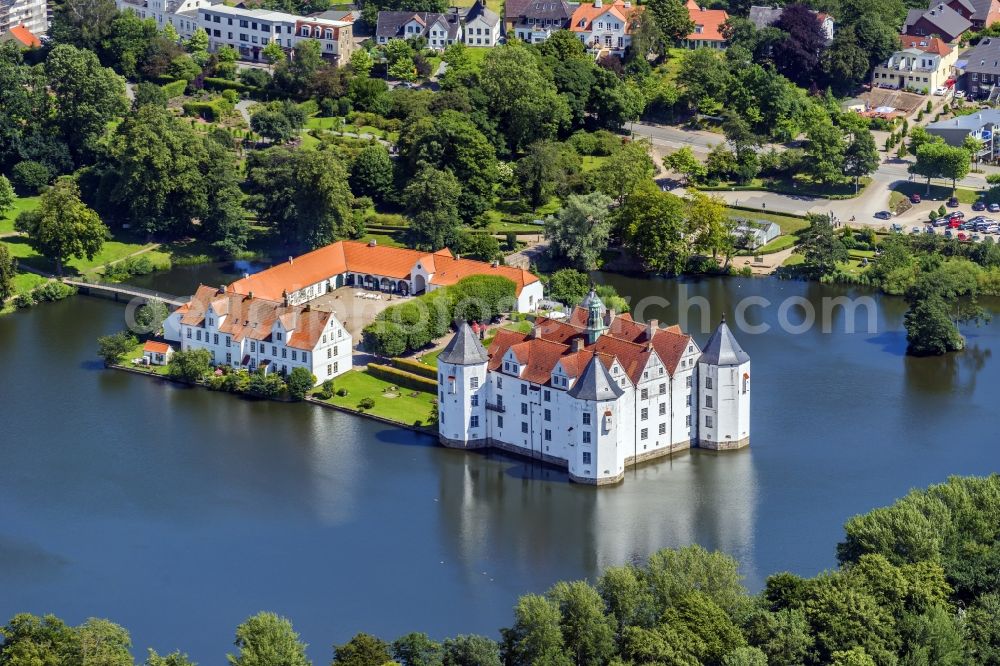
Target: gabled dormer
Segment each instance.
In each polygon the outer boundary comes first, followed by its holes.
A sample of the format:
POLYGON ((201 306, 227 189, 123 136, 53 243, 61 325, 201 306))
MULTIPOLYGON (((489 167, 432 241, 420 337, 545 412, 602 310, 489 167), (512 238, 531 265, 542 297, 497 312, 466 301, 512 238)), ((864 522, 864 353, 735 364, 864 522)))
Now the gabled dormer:
POLYGON ((649 356, 640 376, 639 382, 652 381, 667 376, 668 373, 662 361, 656 352, 652 351, 649 356))
POLYGON ((518 358, 512 347, 507 350, 503 357, 501 367, 501 371, 509 375, 520 377, 523 371, 524 367, 520 360, 518 358))
POLYGON ((610 367, 609 371, 612 378, 621 388, 632 386, 632 382, 625 371, 623 367, 616 358, 610 367))
POLYGON ((566 370, 561 361, 556 363, 552 371, 550 381, 551 386, 557 389, 564 390, 568 390, 573 384, 574 378, 570 376, 566 370))

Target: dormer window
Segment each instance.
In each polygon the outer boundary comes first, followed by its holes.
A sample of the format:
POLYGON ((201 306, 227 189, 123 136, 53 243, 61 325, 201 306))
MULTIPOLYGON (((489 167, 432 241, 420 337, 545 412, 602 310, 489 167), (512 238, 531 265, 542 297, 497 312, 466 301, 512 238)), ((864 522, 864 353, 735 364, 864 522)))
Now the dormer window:
POLYGON ((284 335, 280 332, 276 332, 275 336, 276 338, 276 340, 281 341, 282 339, 282 335, 284 335))

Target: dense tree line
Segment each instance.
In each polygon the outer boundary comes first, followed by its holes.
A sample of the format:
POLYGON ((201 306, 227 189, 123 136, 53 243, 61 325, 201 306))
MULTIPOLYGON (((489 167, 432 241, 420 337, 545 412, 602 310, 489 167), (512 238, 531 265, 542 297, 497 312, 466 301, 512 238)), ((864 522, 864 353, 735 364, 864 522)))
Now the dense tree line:
MULTIPOLYGON (((421 633, 409 633, 390 643, 364 632, 333 648, 333 666, 527 666, 548 665, 785 666, 984 666, 1000 663, 1000 476, 954 478, 847 521, 844 540, 837 546, 838 567, 809 579, 786 572, 771 575, 760 593, 751 595, 742 584, 737 562, 732 557, 696 546, 656 552, 642 566, 631 564, 607 568, 596 581, 559 582, 544 594, 523 595, 515 605, 512 620, 495 641, 485 636, 462 635, 439 642, 421 633)), ((133 666, 129 633, 109 621, 92 619, 72 628, 53 616, 16 615, 0 631, 0 666, 34 663, 68 666, 133 666)), ((227 659, 234 666, 308 666, 306 647, 287 619, 261 612, 237 626, 233 652, 227 659)), ((164 656, 150 650, 145 666, 187 666, 192 663, 179 651, 164 656)))

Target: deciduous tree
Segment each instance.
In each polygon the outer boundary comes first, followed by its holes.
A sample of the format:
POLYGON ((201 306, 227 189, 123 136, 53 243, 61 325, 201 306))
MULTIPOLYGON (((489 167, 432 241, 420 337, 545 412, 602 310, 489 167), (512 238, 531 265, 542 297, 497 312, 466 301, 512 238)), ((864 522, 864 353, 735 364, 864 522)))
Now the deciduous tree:
POLYGON ((104 225, 97 213, 80 201, 80 189, 70 177, 63 177, 42 195, 39 207, 35 210, 22 212, 15 221, 15 229, 27 235, 37 250, 55 263, 57 274, 62 275, 64 262, 70 258, 86 256, 90 260, 100 251, 109 234, 108 228, 104 225))
POLYGON ((231 666, 274 666, 278 664, 285 666, 312 666, 305 653, 306 645, 299 640, 299 635, 294 631, 290 621, 273 613, 262 612, 249 618, 237 627, 235 644, 239 651, 238 655, 227 654, 227 660, 231 666))

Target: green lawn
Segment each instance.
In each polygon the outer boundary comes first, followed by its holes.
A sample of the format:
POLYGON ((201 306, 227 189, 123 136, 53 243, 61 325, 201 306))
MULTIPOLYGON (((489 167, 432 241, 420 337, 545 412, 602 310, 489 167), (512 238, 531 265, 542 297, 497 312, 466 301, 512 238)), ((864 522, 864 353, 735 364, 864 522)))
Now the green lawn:
MULTIPOLYGON (((121 364, 132 367, 132 359, 142 359, 143 353, 143 343, 140 342, 132 351, 123 358, 121 364)), ((168 366, 164 365, 151 365, 147 366, 141 365, 136 366, 137 367, 144 369, 153 374, 164 376, 168 375, 168 366)))
POLYGON ((366 413, 409 425, 429 425, 433 423, 436 410, 434 404, 436 397, 433 393, 422 392, 401 388, 395 393, 388 393, 391 383, 374 377, 362 371, 353 370, 334 379, 335 390, 347 389, 347 396, 333 396, 328 402, 337 406, 359 411, 358 404, 363 398, 372 398, 376 405, 366 413))
MULTIPOLYGON (((504 0, 487 0, 486 3, 487 7, 498 14, 502 17, 503 13, 504 0)), ((453 6, 464 7, 468 7, 474 5, 474 0, 457 0, 453 3, 453 6)), ((469 51, 484 51, 489 50, 481 48, 479 49, 474 48, 470 48, 469 51)))
POLYGON ((582 156, 582 168, 583 172, 589 172, 598 169, 608 158, 605 156, 582 156))
POLYGON ((746 211, 733 208, 729 208, 729 214, 730 218, 764 220, 777 223, 781 229, 783 234, 793 234, 806 228, 809 226, 808 221, 797 217, 773 213, 768 213, 761 211, 746 211))
POLYGON ((14 222, 16 218, 21 212, 37 208, 41 197, 35 196, 33 197, 20 197, 16 198, 12 209, 8 210, 4 215, 0 215, 0 234, 10 233, 14 231, 14 222))
POLYGON ((47 281, 47 279, 34 273, 18 273, 14 278, 13 282, 15 294, 25 293, 30 291, 37 286, 47 281))
POLYGON ((805 260, 804 255, 798 254, 792 254, 784 261, 782 265, 789 267, 797 266, 803 264, 805 260))
MULTIPOLYGON (((925 201, 938 201, 943 203, 952 196, 952 190, 950 186, 932 184, 928 195, 926 180, 922 181, 900 182, 894 187, 893 192, 908 198, 913 193, 919 194, 925 201)), ((979 199, 982 194, 977 190, 959 187, 955 192, 955 196, 959 199, 960 203, 967 204, 973 203, 979 199)), ((890 196, 890 205, 893 201, 892 194, 890 196)))
MULTIPOLYGON (((91 259, 83 258, 69 260, 64 267, 64 274, 93 275, 96 268, 109 262, 119 260, 142 249, 146 245, 116 241, 106 241, 101 251, 91 259)), ((55 267, 53 263, 36 252, 25 238, 7 238, 3 242, 7 244, 12 255, 25 264, 44 271, 55 272, 55 267)))
POLYGON ((767 254, 779 252, 795 245, 798 241, 798 237, 790 235, 781 235, 767 243, 761 247, 753 251, 753 254, 767 254))

